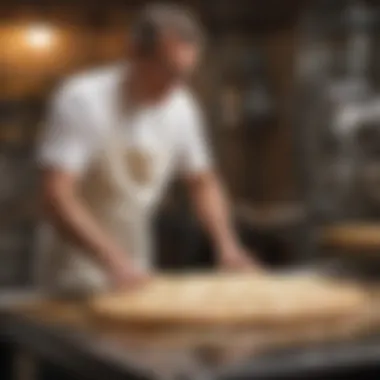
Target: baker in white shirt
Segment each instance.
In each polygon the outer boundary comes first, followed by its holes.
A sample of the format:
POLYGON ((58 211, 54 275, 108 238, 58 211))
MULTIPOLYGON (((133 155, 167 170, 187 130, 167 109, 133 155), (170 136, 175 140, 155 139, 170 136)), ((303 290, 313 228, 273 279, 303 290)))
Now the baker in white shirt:
POLYGON ((144 8, 132 29, 130 58, 128 62, 76 76, 66 81, 53 98, 38 153, 38 160, 42 170, 42 194, 45 213, 55 232, 49 248, 49 259, 55 265, 48 269, 50 286, 98 289, 104 289, 112 286, 124 288, 144 282, 149 276, 154 246, 151 241, 150 224, 155 209, 171 177, 180 174, 186 182, 198 216, 214 242, 220 264, 226 268, 243 269, 254 267, 253 261, 240 245, 231 225, 227 202, 215 173, 204 133, 201 112, 186 83, 197 63, 201 47, 201 32, 198 24, 187 11, 173 6, 156 5, 144 8))

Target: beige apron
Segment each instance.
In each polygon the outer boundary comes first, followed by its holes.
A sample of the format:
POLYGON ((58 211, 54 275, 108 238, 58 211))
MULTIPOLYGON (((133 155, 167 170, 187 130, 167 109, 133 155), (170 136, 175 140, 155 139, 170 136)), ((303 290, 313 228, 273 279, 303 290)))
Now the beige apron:
MULTIPOLYGON (((153 259, 152 235, 150 231, 150 224, 155 207, 163 191, 170 171, 171 161, 167 151, 160 149, 148 140, 141 143, 137 142, 128 143, 128 138, 124 136, 125 128, 113 128, 113 132, 105 142, 95 158, 93 164, 81 184, 82 198, 93 215, 121 246, 129 256, 137 267, 149 270, 153 259)), ((77 247, 62 239, 55 237, 49 249, 50 253, 50 260, 54 258, 54 265, 49 265, 48 278, 49 288, 58 288, 62 290, 103 290, 109 286, 109 279, 104 272, 91 257, 77 247)))

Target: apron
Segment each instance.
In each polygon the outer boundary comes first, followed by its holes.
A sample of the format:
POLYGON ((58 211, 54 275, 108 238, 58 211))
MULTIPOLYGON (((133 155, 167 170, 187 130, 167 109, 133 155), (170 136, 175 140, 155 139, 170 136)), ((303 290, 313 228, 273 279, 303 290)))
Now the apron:
MULTIPOLYGON (((153 213, 167 182, 172 164, 168 149, 164 149, 148 139, 128 141, 128 132, 126 137, 125 130, 128 126, 121 128, 119 123, 115 123, 116 126, 104 141, 95 158, 88 172, 84 177, 81 184, 81 197, 92 214, 96 219, 111 235, 125 251, 132 263, 139 268, 147 271, 151 268, 153 260, 153 249, 152 234, 150 230, 153 213)), ((50 255, 54 260, 53 265, 48 265, 47 281, 49 289, 61 291, 101 291, 107 289, 109 285, 109 280, 103 270, 93 259, 80 248, 56 236, 49 248, 50 255)), ((159 120, 154 120, 155 125, 159 129, 159 120)))

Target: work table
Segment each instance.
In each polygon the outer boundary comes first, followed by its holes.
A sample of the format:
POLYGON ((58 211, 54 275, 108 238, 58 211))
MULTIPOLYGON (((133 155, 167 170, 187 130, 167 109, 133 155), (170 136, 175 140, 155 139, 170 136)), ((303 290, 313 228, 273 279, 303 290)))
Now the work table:
POLYGON ((25 299, 19 298, 14 305, 3 307, 2 318, 2 331, 9 342, 32 355, 64 367, 83 378, 94 380, 109 378, 116 379, 225 379, 249 378, 262 379, 278 379, 307 377, 311 372, 322 377, 330 372, 367 367, 378 367, 380 362, 380 340, 378 336, 368 338, 369 334, 363 330, 359 334, 361 338, 355 337, 358 331, 354 332, 341 326, 326 329, 325 336, 308 332, 295 327, 282 334, 252 331, 185 331, 151 330, 114 331, 110 328, 93 324, 81 302, 51 301, 29 296, 25 299), (298 338, 288 339, 294 333, 294 328, 298 333, 298 338))

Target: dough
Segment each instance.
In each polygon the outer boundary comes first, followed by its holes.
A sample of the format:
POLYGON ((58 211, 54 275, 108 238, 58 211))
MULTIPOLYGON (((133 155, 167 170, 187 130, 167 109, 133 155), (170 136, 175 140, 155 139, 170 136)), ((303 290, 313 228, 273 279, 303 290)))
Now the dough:
POLYGON ((192 275, 178 275, 158 277, 142 289, 135 291, 96 297, 91 303, 90 307, 96 317, 107 320, 125 323, 156 324, 184 324, 189 325, 200 324, 243 325, 261 326, 275 324, 288 324, 309 321, 327 321, 354 315, 360 312, 364 306, 368 305, 367 293, 353 285, 335 282, 324 278, 291 275, 285 276, 272 275, 268 276, 247 274, 233 275, 229 274, 211 275, 194 274, 192 275))

